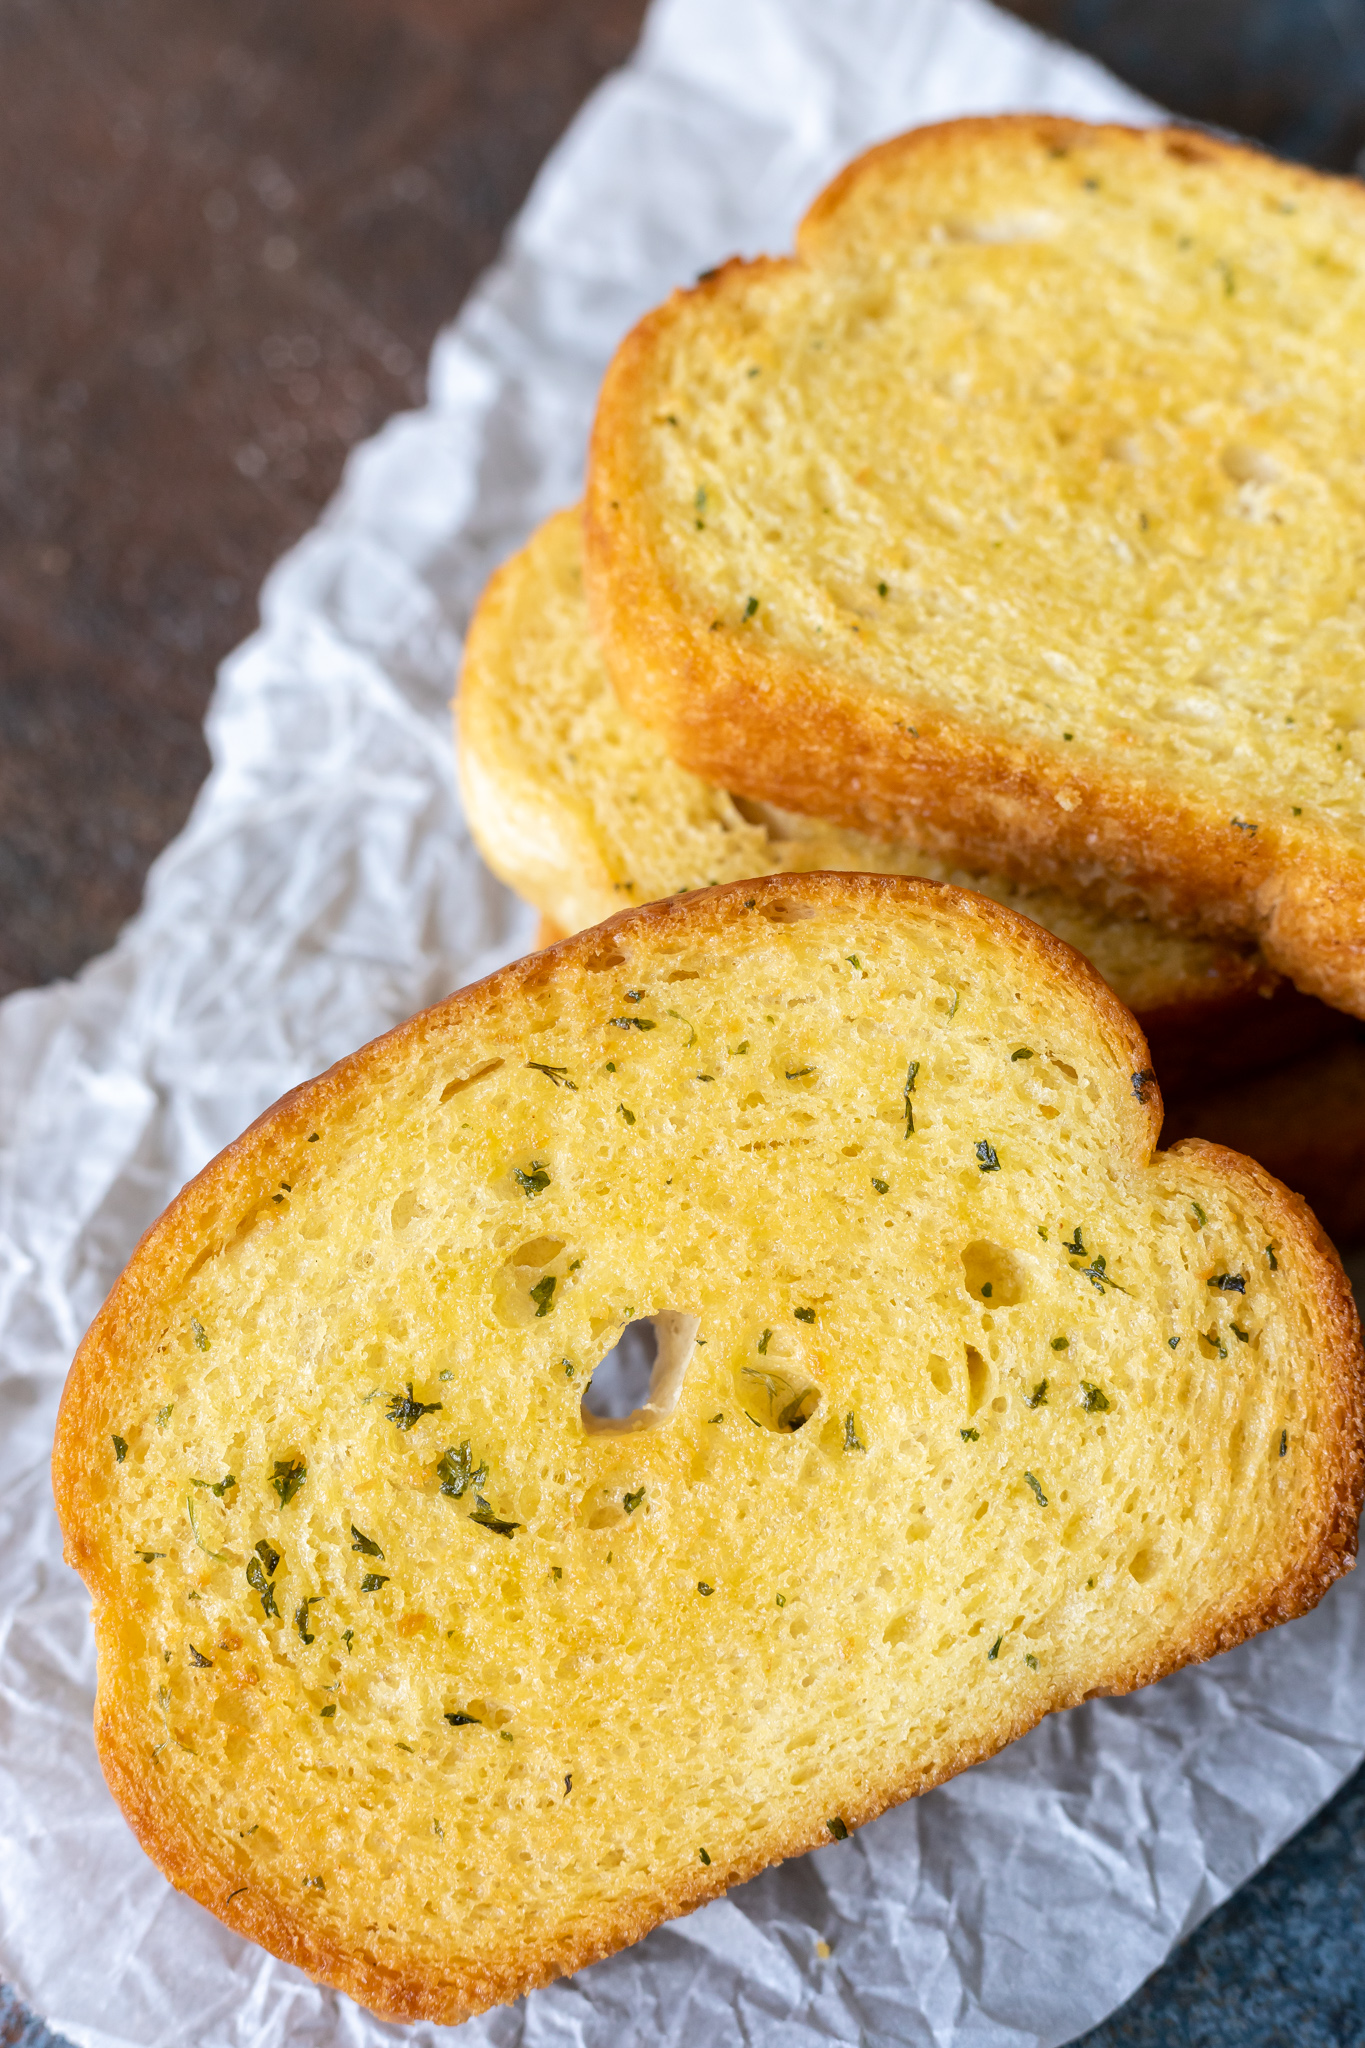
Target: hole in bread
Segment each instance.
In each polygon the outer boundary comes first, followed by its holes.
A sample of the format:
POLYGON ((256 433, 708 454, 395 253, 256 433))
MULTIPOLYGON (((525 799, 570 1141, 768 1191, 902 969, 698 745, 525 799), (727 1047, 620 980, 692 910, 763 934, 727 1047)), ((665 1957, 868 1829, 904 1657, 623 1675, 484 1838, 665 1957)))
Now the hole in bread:
POLYGON ((549 1265, 565 1247, 563 1241, 547 1236, 542 1236, 525 1242, 512 1254, 508 1264, 530 1270, 540 1270, 549 1265))
POLYGON ((419 1211, 421 1205, 416 1190, 409 1189, 401 1193, 394 1202, 391 1214, 392 1227, 396 1232, 405 1229, 419 1211))
POLYGON ((941 1394, 946 1394, 951 1390, 952 1380, 947 1361, 937 1354, 931 1354, 927 1361, 930 1380, 936 1391, 941 1394))
POLYGON ((1152 1577, 1157 1567, 1155 1558, 1149 1547, 1143 1546, 1134 1555, 1130 1561, 1128 1569, 1133 1578, 1140 1583, 1144 1583, 1152 1577))
POLYGON ((493 1306, 498 1319, 509 1327, 527 1327, 554 1310, 556 1292, 562 1277, 559 1273, 547 1277, 547 1270, 565 1249, 564 1242, 553 1237, 543 1236, 525 1242, 511 1253, 496 1273, 493 1284, 493 1306))
POLYGON ((1025 1299, 1028 1290, 1026 1270, 1021 1260, 1007 1250, 989 1241, 977 1240, 963 1248, 961 1256, 967 1290, 974 1299, 989 1302, 992 1309, 1016 1305, 1025 1299))
POLYGON ((778 899, 762 906, 760 914, 770 922, 781 925, 789 925, 815 918, 820 914, 815 906, 795 902, 788 899, 778 899))
POLYGON ((983 1356, 974 1346, 968 1345, 966 1349, 966 1360, 969 1392, 968 1407, 969 1415, 975 1413, 985 1398, 989 1379, 989 1369, 983 1356))
POLYGON ((456 1079, 447 1084, 442 1093, 440 1099, 443 1104, 459 1093, 501 1068, 504 1062, 500 1057, 487 1062, 465 1077, 456 1079))
POLYGON ((588 972, 598 973, 608 971, 625 964, 625 956, 618 948, 608 948, 583 960, 582 965, 588 972))
POLYGON ((662 1426, 675 1410, 695 1348, 699 1317, 682 1311, 664 1310, 629 1322, 595 1368, 579 1407, 584 1429, 590 1435, 626 1434, 662 1426))
POLYGON ((797 1367, 772 1367, 756 1361, 736 1367, 734 1380, 736 1397, 744 1413, 761 1428, 780 1434, 791 1434, 803 1428, 817 1412, 822 1398, 820 1391, 797 1367))

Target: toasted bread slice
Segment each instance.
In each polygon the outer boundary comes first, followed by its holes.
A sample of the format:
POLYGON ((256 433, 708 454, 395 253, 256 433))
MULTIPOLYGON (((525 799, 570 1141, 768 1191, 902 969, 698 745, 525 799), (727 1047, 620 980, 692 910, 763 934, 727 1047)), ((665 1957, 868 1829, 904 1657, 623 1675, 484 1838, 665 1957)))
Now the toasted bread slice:
POLYGON ((968 885, 1035 919, 1082 951, 1145 1025, 1162 1087, 1199 1077, 1203 1085, 1322 1045, 1355 1025, 1282 983, 1255 949, 1176 934, 1148 920, 1099 909, 1055 889, 1028 887, 843 827, 736 798, 672 763, 660 738, 622 708, 611 689, 589 625, 583 589, 581 522, 575 511, 553 516, 491 581, 470 627, 457 704, 461 787, 472 832, 492 869, 549 920, 541 943, 598 922, 623 906, 745 876, 819 869, 910 874, 968 885))
POLYGON ((621 347, 604 384, 593 440, 587 512, 589 595, 617 690, 681 763, 726 788, 887 837, 909 828, 1035 883, 1135 888, 1160 916, 1259 940, 1271 964, 1335 1006, 1365 1016, 1365 627, 1358 564, 1365 551, 1365 397, 1356 366, 1365 350, 1365 197, 1356 181, 1327 179, 1201 135, 1026 117, 963 121, 902 136, 856 160, 806 215, 793 260, 730 264, 647 317, 621 347))
POLYGON ((1309 1608, 1352 1559, 1362 1487, 1360 1330, 1340 1265, 1306 1208, 1246 1159, 1198 1142, 1154 1156, 1161 1107, 1139 1030, 1083 959, 1041 927, 977 895, 912 879, 821 874, 746 882, 622 915, 458 994, 288 1096, 191 1183, 145 1238, 81 1347, 62 1404, 53 1469, 69 1558, 92 1590, 99 1652, 96 1734, 107 1778, 145 1847, 176 1884, 251 1937, 393 2018, 452 2021, 607 1953, 775 1861, 831 1839, 998 1749, 1054 1708, 1139 1685, 1309 1608), (626 1324, 650 1316, 662 1337, 648 1403, 616 1424, 582 1412, 584 1387, 626 1324))

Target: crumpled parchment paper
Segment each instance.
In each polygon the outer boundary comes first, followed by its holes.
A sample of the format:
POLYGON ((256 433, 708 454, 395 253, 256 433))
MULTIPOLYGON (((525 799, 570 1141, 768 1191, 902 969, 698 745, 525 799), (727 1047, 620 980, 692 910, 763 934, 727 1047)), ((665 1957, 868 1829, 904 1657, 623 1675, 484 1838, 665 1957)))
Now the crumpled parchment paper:
MULTIPOLYGON (((73 983, 11 997, 0 1022, 0 1973, 80 2048, 315 2048, 455 2038, 434 2028, 391 2029, 243 1942, 169 1887, 140 1852, 102 1783, 90 1737, 94 1662, 85 1591, 61 1561, 47 1463, 56 1404, 69 1356, 140 1232, 187 1177, 281 1092, 423 1005, 526 949, 533 921, 479 866, 458 811, 446 709, 464 624, 486 576, 543 515, 577 495, 596 384, 615 341, 670 286, 735 251, 783 250, 804 205, 847 156, 906 125, 963 112, 1035 107, 1144 120, 1154 112, 1088 62, 969 0, 657 0, 635 60, 596 92, 545 168, 499 262, 435 348, 428 409, 398 419, 353 457, 337 501, 267 582, 261 631, 224 666, 207 724, 215 765, 185 830, 153 868, 144 907, 111 953, 73 983)), ((468 2044, 759 2041, 772 2048, 829 2042, 1055 2045, 1100 2019, 1332 1792, 1365 1750, 1365 1591, 1348 1579, 1310 1617, 1127 1701, 1095 1703, 1060 1717, 962 1779, 652 1935, 640 1946, 462 2030, 468 2044)))

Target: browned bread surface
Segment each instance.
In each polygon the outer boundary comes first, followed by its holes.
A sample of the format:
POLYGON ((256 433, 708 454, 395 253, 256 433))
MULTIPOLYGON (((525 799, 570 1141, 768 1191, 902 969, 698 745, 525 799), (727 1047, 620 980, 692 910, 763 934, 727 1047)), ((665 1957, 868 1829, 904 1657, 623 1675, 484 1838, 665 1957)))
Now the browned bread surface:
POLYGON ((1352 1560, 1362 1487, 1360 1330, 1340 1266, 1306 1207, 1248 1160, 1199 1141, 1155 1154, 1161 1107, 1134 1021, 1077 953, 985 897, 913 879, 818 874, 746 882, 625 914, 453 996, 284 1099, 189 1185, 147 1234, 81 1347, 61 1405, 53 1478, 69 1557, 92 1591, 99 1655, 96 1733, 107 1778, 144 1846, 174 1882, 242 1932, 393 2018, 452 2021, 608 1953, 778 1859, 832 1838, 1000 1748, 1053 1709, 1141 1684, 1309 1608, 1352 1560), (580 1411, 581 1390, 625 1323, 648 1313, 669 1330, 648 1407, 606 1429, 580 1411))
POLYGON ((916 874, 977 888, 1040 922, 1081 951, 1143 1023, 1162 1088, 1211 1083, 1285 1059, 1355 1030, 1353 1022, 1280 981, 1254 949, 1172 932, 1146 919, 1089 905, 1058 889, 1027 886, 928 854, 911 842, 890 844, 830 823, 739 800, 674 764, 659 738, 624 710, 612 691, 589 624, 582 574, 581 520, 573 509, 554 515, 490 581, 469 629, 456 706, 461 787, 470 828, 491 868, 540 910, 553 937, 599 922, 622 906, 749 875, 829 869, 916 874))
POLYGON ((1365 549, 1365 198, 1355 181, 1327 179, 1204 136, 1029 116, 955 122, 893 140, 853 162, 809 211, 792 260, 735 261, 649 315, 619 349, 599 401, 587 501, 589 596, 618 692, 681 763, 725 788, 886 837, 908 830, 1035 883, 1138 892, 1159 915, 1258 940, 1271 964, 1335 1006, 1365 1015, 1365 636, 1358 564, 1365 549))

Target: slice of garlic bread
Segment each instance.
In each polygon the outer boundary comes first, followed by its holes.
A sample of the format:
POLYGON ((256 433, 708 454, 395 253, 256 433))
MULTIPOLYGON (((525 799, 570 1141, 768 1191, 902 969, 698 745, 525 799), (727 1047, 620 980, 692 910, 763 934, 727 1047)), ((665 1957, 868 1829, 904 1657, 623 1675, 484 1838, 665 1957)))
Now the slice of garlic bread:
POLYGON ((729 264, 645 319, 620 349, 604 384, 594 435, 587 507, 589 594, 617 689, 681 762, 725 787, 883 835, 932 827, 1006 872, 1062 884, 1113 876, 1163 915, 1258 938, 1272 964, 1336 1006, 1365 1016, 1365 484, 1365 197, 1356 181, 1328 179, 1197 134, 1105 128, 1034 116, 958 122, 910 134, 861 156, 814 204, 792 260, 729 264))
POLYGON ((746 876, 823 869, 910 874, 968 885, 1035 919, 1082 951, 1153 1035, 1153 1061, 1163 1083, 1197 1073, 1206 1082, 1309 1050, 1355 1026, 1282 983, 1255 949, 1175 934, 1147 919, 1094 908, 1057 889, 1032 888, 845 827, 735 798, 672 762, 660 738, 622 708, 610 685, 588 622, 583 586, 581 521, 576 511, 553 516, 491 581, 470 627, 456 706, 461 786, 470 827, 492 870, 548 918, 556 937, 598 922, 625 905, 746 876))
POLYGON ((1240 1156, 1199 1142, 1154 1155, 1161 1109, 1139 1030, 1083 959, 1037 925, 979 896, 915 879, 820 874, 741 883, 622 915, 452 997, 285 1098, 189 1185, 145 1238, 79 1351, 61 1410, 53 1472, 69 1557, 92 1591, 99 1653, 97 1736, 107 1778, 144 1846, 176 1884, 252 1938, 394 2018, 451 2021, 606 1954, 778 1859, 831 1840, 1004 1745, 1054 1708, 1139 1685, 1309 1608, 1352 1559, 1362 1487, 1360 1331, 1340 1266, 1305 1206, 1240 1156), (616 1423, 583 1410, 584 1389, 626 1325, 653 1317, 661 1339, 648 1401, 616 1423))

